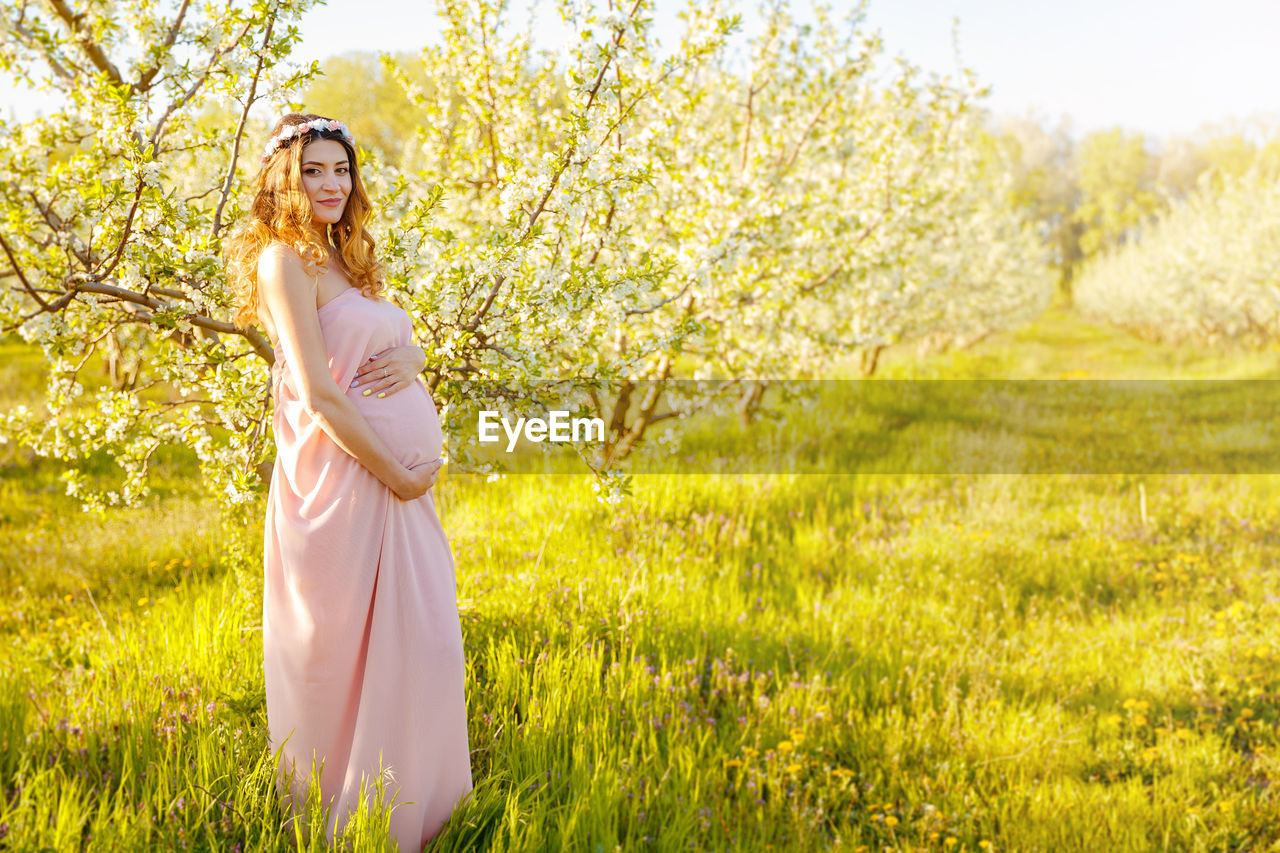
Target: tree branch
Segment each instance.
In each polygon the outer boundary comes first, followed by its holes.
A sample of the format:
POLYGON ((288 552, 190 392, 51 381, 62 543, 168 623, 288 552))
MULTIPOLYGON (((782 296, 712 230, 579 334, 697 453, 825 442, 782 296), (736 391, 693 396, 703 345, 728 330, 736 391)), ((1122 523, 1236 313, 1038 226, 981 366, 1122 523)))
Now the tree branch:
MULTIPOLYGON (((217 49, 209 58, 209 62, 201 76, 176 100, 170 104, 155 125, 149 140, 150 145, 157 146, 160 138, 162 129, 168 118, 172 113, 183 106, 194 96, 207 80, 211 73, 214 65, 222 55, 226 53, 240 43, 254 23, 251 19, 244 26, 239 33, 226 47, 217 49)), ((274 22, 275 14, 273 10, 272 21, 274 22)))
POLYGON ((753 104, 755 95, 767 87, 767 82, 757 87, 753 85, 754 75, 748 86, 747 100, 745 105, 746 113, 746 119, 740 161, 740 173, 746 169, 751 135, 751 131, 754 115, 753 104))
POLYGON ((67 237, 67 247, 86 269, 93 266, 93 256, 91 248, 86 249, 76 245, 79 241, 73 230, 65 227, 60 217, 39 199, 34 190, 27 193, 51 230, 55 233, 65 233, 67 237))
MULTIPOLYGON (((28 320, 42 313, 53 313, 59 311, 72 301, 78 293, 90 293, 109 296, 126 303, 157 311, 168 307, 165 303, 146 294, 114 285, 90 279, 83 273, 76 273, 67 282, 67 290, 51 302, 44 301, 32 290, 28 290, 41 307, 4 329, 6 333, 15 330, 28 320)), ((183 316, 194 326, 211 331, 241 336, 268 365, 274 363, 274 352, 269 341, 254 328, 240 329, 231 323, 219 320, 194 312, 189 312, 183 316)), ((133 311, 130 321, 151 323, 155 315, 142 310, 133 311)), ((154 288, 154 292, 187 298, 186 294, 166 288, 154 288)))
POLYGON ((112 259, 105 270, 94 276, 99 279, 108 277, 119 263, 123 256, 132 228, 133 223, 145 184, 141 176, 137 176, 138 185, 123 228, 119 242, 116 248, 112 259))
POLYGON ((647 308, 641 309, 628 309, 624 312, 624 316, 648 314, 677 299, 687 291, 691 283, 690 278, 679 291, 671 296, 647 308))
POLYGON ((807 125, 802 132, 785 163, 779 158, 777 165, 788 169, 793 165, 810 133, 817 124, 826 110, 835 99, 834 95, 820 105, 807 125))
MULTIPOLYGON (((534 225, 544 210, 558 183, 560 177, 569 165, 577 148, 576 144, 569 147, 562 160, 561 164, 553 174, 549 185, 535 209, 530 213, 528 222, 518 241, 523 241, 532 231, 534 225)), ((506 280, 506 275, 501 275, 496 278, 485 300, 464 328, 469 332, 474 332, 489 310, 506 280)), ((612 62, 615 54, 611 53, 608 60, 602 64, 583 109, 584 113, 590 110, 596 99, 606 73, 612 62)), ((622 41, 623 29, 619 28, 615 32, 613 43, 615 51, 622 41)), ((633 18, 643 0, 636 0, 627 19, 633 18)))
POLYGON ((104 73, 117 85, 123 85, 123 79, 118 69, 108 58, 101 47, 81 25, 85 13, 74 14, 63 0, 46 0, 55 12, 69 28, 73 37, 80 45, 94 66, 104 73))
MULTIPOLYGON (((168 33, 161 52, 167 54, 172 47, 181 28, 182 21, 189 6, 190 0, 182 0, 177 16, 168 33)), ((144 93, 148 92, 159 70, 159 65, 155 64, 138 79, 132 86, 133 93, 144 93)))
POLYGON ((480 30, 482 49, 484 53, 485 84, 488 97, 488 106, 486 127, 490 151, 491 167, 493 175, 492 181, 496 185, 500 180, 500 176, 497 147, 494 131, 494 117, 497 111, 497 105, 492 83, 491 68, 491 56, 488 49, 484 18, 482 13, 480 23, 480 30))
POLYGON ((45 48, 34 33, 22 26, 22 15, 16 20, 10 20, 6 14, 3 19, 5 24, 5 28, 18 34, 26 46, 34 52, 41 55, 55 75, 68 82, 74 82, 74 75, 60 64, 55 57, 51 48, 45 48))
POLYGON ((13 267, 14 271, 28 293, 41 307, 42 311, 48 312, 52 310, 48 303, 44 301, 32 286, 19 266, 7 241, 0 234, 0 245, 13 267))
POLYGON ((216 236, 221 227, 222 212, 227 201, 234 177, 238 156, 250 109, 256 101, 256 90, 259 82, 277 14, 278 4, 273 9, 267 25, 261 49, 259 53, 249 92, 246 98, 243 110, 236 129, 230 161, 220 191, 220 197, 213 218, 210 230, 210 237, 216 236))

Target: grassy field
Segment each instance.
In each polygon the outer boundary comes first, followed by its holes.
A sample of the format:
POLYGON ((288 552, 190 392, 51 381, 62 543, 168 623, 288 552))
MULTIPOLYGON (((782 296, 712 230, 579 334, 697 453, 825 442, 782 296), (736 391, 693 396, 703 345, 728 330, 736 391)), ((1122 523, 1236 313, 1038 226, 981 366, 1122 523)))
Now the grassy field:
MULTIPOLYGON (((448 478, 436 495, 456 555, 476 796, 429 849, 525 851, 704 850, 1175 851, 1280 850, 1280 806, 1271 781, 1280 776, 1280 480, 1270 475, 800 476, 639 476, 633 499, 613 508, 597 503, 585 477, 448 478)), ((258 589, 229 567, 215 509, 184 474, 181 453, 161 465, 161 487, 149 508, 86 517, 60 491, 57 465, 1 447, 0 572, 6 594, 0 600, 0 850, 320 850, 320 838, 292 838, 273 799, 266 736, 258 589)), ((1217 354, 1151 345, 1056 312, 1020 332, 920 363, 906 350, 881 361, 888 378, 1274 378, 1276 353, 1217 354)), ((14 344, 4 345, 7 404, 31 397, 38 362, 14 344)), ((350 826, 353 850, 386 850, 386 835, 375 818, 350 826)))

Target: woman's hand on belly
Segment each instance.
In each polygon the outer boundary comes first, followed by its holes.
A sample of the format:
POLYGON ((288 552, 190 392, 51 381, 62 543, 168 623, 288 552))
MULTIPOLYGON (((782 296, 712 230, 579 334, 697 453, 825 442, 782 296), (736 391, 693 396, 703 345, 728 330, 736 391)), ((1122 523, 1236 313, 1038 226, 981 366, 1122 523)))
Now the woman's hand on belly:
POLYGON ((425 351, 415 345, 407 345, 388 348, 376 353, 357 370, 351 384, 351 389, 359 389, 363 396, 388 396, 409 387, 416 380, 426 363, 425 351))
POLYGON ((418 499, 434 486, 439 471, 443 464, 442 459, 435 459, 411 468, 403 483, 395 490, 395 494, 402 500, 408 501, 418 499))

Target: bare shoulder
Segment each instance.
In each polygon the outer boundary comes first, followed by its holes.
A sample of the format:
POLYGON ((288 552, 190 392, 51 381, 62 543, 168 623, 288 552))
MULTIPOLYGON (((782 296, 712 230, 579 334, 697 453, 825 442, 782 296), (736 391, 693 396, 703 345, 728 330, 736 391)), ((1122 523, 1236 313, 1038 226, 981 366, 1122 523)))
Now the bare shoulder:
POLYGON ((308 295, 314 303, 317 286, 315 278, 307 274, 303 262, 295 249, 282 243, 272 243, 263 250, 258 261, 258 283, 263 293, 300 298, 304 295, 308 295))
POLYGON ((273 242, 264 248, 258 257, 258 271, 260 279, 264 276, 280 279, 287 271, 303 271, 303 265, 300 257, 295 249, 282 242, 273 242))
POLYGON ((296 251, 283 243, 273 243, 264 248, 258 260, 258 316, 273 341, 278 339, 280 333, 279 322, 288 325, 289 317, 296 321, 308 313, 308 309, 315 311, 318 282, 307 275, 296 251))

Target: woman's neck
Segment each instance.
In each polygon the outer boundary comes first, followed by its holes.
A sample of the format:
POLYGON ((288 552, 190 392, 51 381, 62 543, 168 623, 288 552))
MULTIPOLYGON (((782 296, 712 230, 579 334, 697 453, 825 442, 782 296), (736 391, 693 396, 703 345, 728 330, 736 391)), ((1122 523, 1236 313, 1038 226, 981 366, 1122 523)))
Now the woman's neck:
POLYGON ((326 265, 334 265, 345 274, 346 268, 338 248, 330 244, 326 246, 327 250, 326 265))

